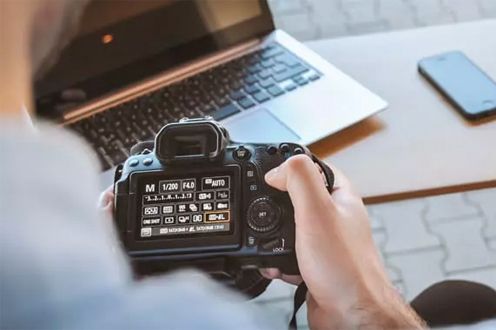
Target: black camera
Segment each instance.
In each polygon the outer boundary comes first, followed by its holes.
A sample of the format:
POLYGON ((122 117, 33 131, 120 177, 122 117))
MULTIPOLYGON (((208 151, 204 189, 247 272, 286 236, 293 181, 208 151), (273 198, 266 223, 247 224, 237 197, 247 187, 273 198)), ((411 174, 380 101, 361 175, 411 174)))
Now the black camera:
POLYGON ((232 275, 244 270, 265 267, 276 267, 289 274, 298 274, 295 252, 295 228, 293 210, 288 194, 272 188, 265 183, 264 174, 295 154, 308 154, 321 168, 330 191, 333 184, 333 175, 330 169, 316 158, 305 147, 291 143, 267 144, 237 143, 230 141, 228 133, 220 124, 208 119, 187 119, 164 126, 156 137, 155 142, 146 143, 117 170, 115 184, 115 218, 121 239, 136 271, 145 275, 179 267, 190 266, 201 268, 212 273, 221 272, 232 275))

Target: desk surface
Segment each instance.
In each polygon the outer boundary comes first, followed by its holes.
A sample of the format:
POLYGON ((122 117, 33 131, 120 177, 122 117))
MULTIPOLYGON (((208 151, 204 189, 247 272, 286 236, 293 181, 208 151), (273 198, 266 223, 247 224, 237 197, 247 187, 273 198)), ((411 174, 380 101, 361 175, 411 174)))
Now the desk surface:
POLYGON ((311 149, 319 156, 330 161, 343 170, 352 180, 368 203, 487 187, 496 185, 496 120, 473 124, 463 119, 417 72, 417 61, 424 57, 451 50, 461 50, 492 77, 496 80, 496 38, 491 36, 496 29, 496 19, 476 22, 336 39, 314 41, 307 43, 313 50, 381 96, 389 102, 389 109, 312 145, 311 149))

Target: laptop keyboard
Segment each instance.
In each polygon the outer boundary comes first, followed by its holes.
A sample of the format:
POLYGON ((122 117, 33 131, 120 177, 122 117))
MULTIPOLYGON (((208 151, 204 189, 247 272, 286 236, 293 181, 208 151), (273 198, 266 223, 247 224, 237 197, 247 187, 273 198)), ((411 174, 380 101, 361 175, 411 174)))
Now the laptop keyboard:
POLYGON ((68 126, 84 137, 96 151, 105 171, 121 163, 129 156, 129 150, 135 143, 152 139, 161 127, 170 122, 175 122, 184 117, 192 118, 210 116, 217 120, 221 120, 243 111, 248 111, 257 105, 295 90, 320 78, 321 74, 280 45, 274 43, 263 48, 170 85, 166 86, 127 102, 85 118, 68 126))

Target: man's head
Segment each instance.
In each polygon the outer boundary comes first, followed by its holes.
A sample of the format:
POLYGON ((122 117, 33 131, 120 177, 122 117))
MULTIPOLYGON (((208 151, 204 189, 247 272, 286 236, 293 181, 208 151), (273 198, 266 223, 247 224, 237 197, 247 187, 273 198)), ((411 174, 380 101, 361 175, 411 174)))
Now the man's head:
MULTIPOLYGON (((56 61, 58 53, 67 43, 71 35, 76 29, 78 20, 83 8, 90 0, 2 0, 0 15, 0 19, 2 30, 15 35, 15 38, 1 38, 11 42, 26 43, 29 48, 31 67, 34 74, 41 71, 46 71, 48 65, 56 61)), ((2 45, 2 47, 7 46, 11 45, 2 45)))
POLYGON ((55 63, 60 52, 66 45, 75 31, 83 8, 89 1, 87 0, 39 0, 42 4, 33 17, 33 23, 31 35, 31 49, 33 68, 37 76, 46 71, 49 67, 55 63))
POLYGON ((0 72, 0 114, 17 116, 21 113, 23 108, 32 109, 32 90, 33 80, 37 74, 47 71, 50 65, 56 61, 58 52, 64 47, 72 32, 76 30, 78 18, 82 12, 83 8, 90 0, 0 0, 0 72))

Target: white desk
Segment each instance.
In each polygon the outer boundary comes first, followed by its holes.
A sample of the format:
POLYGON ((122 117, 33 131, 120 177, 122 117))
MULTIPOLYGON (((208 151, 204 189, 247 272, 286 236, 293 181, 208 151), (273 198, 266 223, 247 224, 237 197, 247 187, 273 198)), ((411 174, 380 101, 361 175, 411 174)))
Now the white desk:
POLYGON ((337 165, 351 178, 368 203, 486 187, 496 185, 496 119, 479 124, 468 123, 417 73, 417 61, 424 57, 451 50, 461 50, 496 80, 496 19, 476 22, 336 39, 314 41, 307 44, 316 52, 387 100, 390 105, 389 109, 352 127, 331 136, 311 146, 314 152, 337 165))

